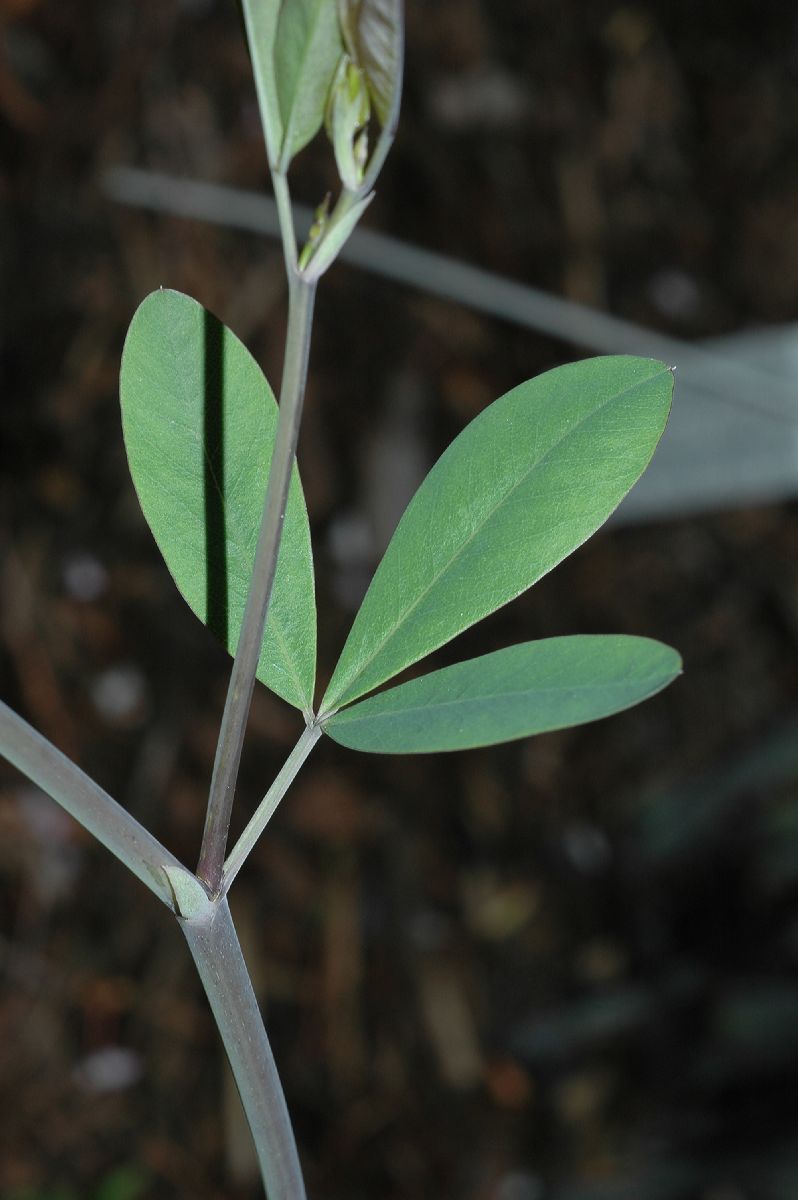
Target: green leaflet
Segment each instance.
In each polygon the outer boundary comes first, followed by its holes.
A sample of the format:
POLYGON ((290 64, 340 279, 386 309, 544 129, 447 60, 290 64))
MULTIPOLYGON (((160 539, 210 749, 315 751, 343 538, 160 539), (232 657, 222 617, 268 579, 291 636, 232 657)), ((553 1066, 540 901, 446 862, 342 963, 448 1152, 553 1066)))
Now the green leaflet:
POLYGON ((598 358, 560 367, 517 387, 487 408, 461 433, 439 459, 406 509, 357 615, 321 706, 325 715, 362 696, 527 589, 589 537, 603 523, 645 469, 663 431, 670 406, 673 379, 668 368, 657 361, 622 356, 598 358))
POLYGON ((329 91, 343 52, 343 45, 335 0, 284 0, 278 19, 274 54, 276 82, 284 133, 279 167, 285 171, 292 158, 311 141, 322 125, 329 91))
POLYGON ((600 635, 561 637, 521 644, 439 670, 356 703, 325 722, 325 732, 342 745, 361 751, 396 753, 436 752, 485 746, 580 724, 617 713, 659 692, 681 672, 681 659, 675 651, 656 641, 642 637, 600 635))
POLYGON ((281 5, 279 0, 242 0, 242 6, 253 69, 259 101, 262 122, 270 162, 275 163, 279 157, 283 136, 283 130, 275 77, 275 45, 277 25, 281 5))
MULTIPOLYGON (((194 612, 234 654, 249 586, 279 411, 266 379, 254 359, 234 334, 188 295, 162 289, 145 298, 133 318, 123 352, 120 387, 124 437, 130 469, 142 509, 175 583, 194 612)), ((308 518, 296 468, 291 484, 273 593, 257 675, 268 687, 301 710, 311 709, 315 677, 316 627, 313 570, 308 518)))

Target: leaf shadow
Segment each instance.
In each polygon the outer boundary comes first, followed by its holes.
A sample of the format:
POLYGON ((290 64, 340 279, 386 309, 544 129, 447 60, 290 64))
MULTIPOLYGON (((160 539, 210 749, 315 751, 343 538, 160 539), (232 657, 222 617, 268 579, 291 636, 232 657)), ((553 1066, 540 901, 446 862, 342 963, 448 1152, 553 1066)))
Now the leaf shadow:
POLYGON ((204 403, 203 414, 204 476, 204 506, 207 572, 206 577, 206 617, 208 626, 221 641, 224 646, 228 646, 228 568, 226 548, 224 431, 224 326, 210 313, 205 310, 203 328, 204 403))

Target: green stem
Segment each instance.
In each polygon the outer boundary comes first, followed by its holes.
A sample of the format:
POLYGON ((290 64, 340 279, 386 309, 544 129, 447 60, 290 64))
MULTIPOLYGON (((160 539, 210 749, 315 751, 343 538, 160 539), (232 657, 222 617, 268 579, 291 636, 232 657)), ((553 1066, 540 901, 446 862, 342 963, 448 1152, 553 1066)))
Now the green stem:
POLYGON ((295 1141, 284 1095, 264 1025, 236 933, 226 898, 222 897, 209 903, 197 916, 179 921, 197 968, 225 1047, 254 1140, 268 1200, 305 1200, 305 1189, 295 1141))
POLYGON ((321 727, 312 723, 305 730, 236 843, 224 865, 221 890, 225 895, 239 871, 293 781, 321 735, 321 727))
POLYGON ((246 726, 271 596, 300 424, 306 379, 315 291, 315 284, 295 275, 290 280, 287 341, 280 397, 280 410, 253 572, 219 735, 197 874, 214 894, 220 887, 231 813, 246 726))
POLYGON ((272 169, 272 182, 278 213, 286 269, 290 278, 297 266, 297 245, 293 217, 293 213, 288 182, 285 174, 276 169, 272 169))
POLYGON ((130 814, 75 764, 4 703, 0 701, 0 752, 25 775, 55 800, 135 874, 170 909, 174 909, 174 898, 163 867, 181 868, 180 862, 130 814))
POLYGON ((283 130, 276 87, 274 49, 280 5, 279 0, 242 0, 242 9, 270 171, 278 210, 286 267, 289 276, 296 270, 297 250, 292 208, 286 175, 279 167, 283 130))

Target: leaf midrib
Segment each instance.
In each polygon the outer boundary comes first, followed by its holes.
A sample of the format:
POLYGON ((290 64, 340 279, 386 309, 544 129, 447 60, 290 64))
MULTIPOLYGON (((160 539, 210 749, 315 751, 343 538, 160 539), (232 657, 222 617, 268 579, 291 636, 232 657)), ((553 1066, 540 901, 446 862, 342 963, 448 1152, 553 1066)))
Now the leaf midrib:
MULTIPOLYGON (((627 683, 618 682, 606 684, 587 684, 568 686, 567 685, 479 694, 454 700, 439 701, 368 714, 354 715, 354 709, 349 710, 352 715, 343 712, 338 719, 338 724, 348 724, 353 725, 358 722, 368 722, 391 718, 395 720, 409 715, 485 703, 492 700, 519 700, 530 697, 544 697, 559 693, 578 694, 600 691, 606 691, 629 687, 627 683)), ((653 674, 640 680, 641 686, 646 686, 658 680, 661 676, 653 674)))

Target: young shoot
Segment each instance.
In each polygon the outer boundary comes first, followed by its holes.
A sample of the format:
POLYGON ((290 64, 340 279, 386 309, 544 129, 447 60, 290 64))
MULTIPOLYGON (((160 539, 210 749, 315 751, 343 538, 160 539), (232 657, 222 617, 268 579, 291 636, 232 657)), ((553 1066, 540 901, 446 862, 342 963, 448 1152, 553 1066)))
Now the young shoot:
POLYGON ((325 735, 355 752, 413 754, 488 746, 610 716, 654 695, 680 673, 679 654, 648 637, 615 633, 524 641, 385 688, 396 677, 529 588, 573 552, 603 524, 647 467, 665 427, 671 402, 673 373, 661 362, 624 356, 597 358, 559 367, 516 387, 482 411, 447 448, 411 500, 375 573, 321 699, 316 686, 317 619, 311 534, 296 457, 310 349, 316 289, 367 208, 394 136, 400 103, 404 37, 401 0, 243 0, 243 13, 282 235, 288 296, 288 322, 279 403, 254 357, 228 327, 189 296, 163 288, 144 298, 131 321, 121 362, 121 416, 129 467, 143 513, 179 592, 233 657, 197 870, 182 864, 112 798, 4 704, 0 703, 0 752, 81 822, 173 912, 188 942, 237 1082, 253 1135, 269 1200, 303 1200, 302 1172, 282 1089, 228 906, 227 894, 266 825, 314 748, 325 735), (250 700, 258 683, 302 714, 303 732, 235 846, 227 844, 250 700), (289 171, 296 157, 317 136, 326 137, 339 194, 321 198, 308 240, 300 247, 294 226, 289 171))

